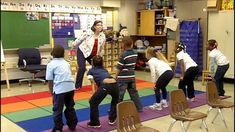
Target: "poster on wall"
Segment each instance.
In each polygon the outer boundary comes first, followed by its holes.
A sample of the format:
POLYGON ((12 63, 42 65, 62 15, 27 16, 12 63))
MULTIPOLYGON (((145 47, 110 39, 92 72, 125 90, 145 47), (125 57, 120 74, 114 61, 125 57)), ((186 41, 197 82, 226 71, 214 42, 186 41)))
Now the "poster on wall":
POLYGON ((63 38, 74 37, 74 20, 70 13, 52 13, 52 20, 51 24, 52 28, 52 34, 53 38, 63 38))
POLYGON ((32 21, 40 20, 39 19, 39 13, 37 12, 26 12, 25 15, 27 19, 27 20, 32 21))
POLYGON ((9 8, 9 3, 7 2, 1 2, 1 10, 8 10, 9 8))

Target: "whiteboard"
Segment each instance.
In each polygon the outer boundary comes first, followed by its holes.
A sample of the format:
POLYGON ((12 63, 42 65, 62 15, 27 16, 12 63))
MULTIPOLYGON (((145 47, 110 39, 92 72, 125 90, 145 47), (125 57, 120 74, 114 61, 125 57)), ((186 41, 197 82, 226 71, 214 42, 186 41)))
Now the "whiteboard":
POLYGON ((1 40, 1 62, 5 62, 5 59, 3 51, 2 42, 1 40))
POLYGON ((234 79, 234 10, 227 10, 225 11, 213 12, 209 12, 208 27, 208 39, 215 39, 218 43, 218 49, 227 57, 230 62, 230 65, 228 70, 225 75, 226 78, 229 78, 234 79))

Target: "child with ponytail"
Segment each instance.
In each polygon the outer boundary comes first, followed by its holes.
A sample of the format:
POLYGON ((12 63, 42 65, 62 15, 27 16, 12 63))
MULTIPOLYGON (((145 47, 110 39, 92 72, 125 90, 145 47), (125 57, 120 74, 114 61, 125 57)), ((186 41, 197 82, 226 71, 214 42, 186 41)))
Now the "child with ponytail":
POLYGON ((180 42, 178 43, 176 43, 176 51, 177 55, 176 56, 178 61, 180 65, 181 70, 181 74, 179 83, 178 87, 184 91, 185 95, 186 96, 188 100, 193 101, 195 100, 194 87, 194 82, 193 82, 195 78, 199 71, 198 65, 195 62, 186 51, 186 47, 184 43, 180 42))
POLYGON ((225 93, 224 88, 223 80, 224 76, 227 71, 229 67, 229 61, 221 51, 217 49, 218 43, 213 39, 209 39, 207 43, 206 49, 210 51, 209 55, 210 59, 210 72, 212 77, 215 82, 217 87, 217 91, 218 91, 220 97, 223 98, 225 93), (215 67, 215 65, 217 65, 216 73, 215 71, 214 73, 215 67))

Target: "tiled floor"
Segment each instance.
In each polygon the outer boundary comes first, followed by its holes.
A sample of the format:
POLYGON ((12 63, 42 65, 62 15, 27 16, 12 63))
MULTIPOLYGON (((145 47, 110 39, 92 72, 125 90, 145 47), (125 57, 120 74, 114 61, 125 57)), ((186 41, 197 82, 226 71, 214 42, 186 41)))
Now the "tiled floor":
MULTIPOLYGON (((227 131, 220 117, 219 118, 218 116, 213 125, 211 122, 216 112, 214 109, 209 115, 206 121, 210 132, 226 132, 224 131, 234 132, 234 111, 233 113, 231 109, 224 109, 223 112, 226 121, 228 126, 228 130, 227 131)), ((29 88, 26 83, 19 86, 16 82, 16 84, 11 84, 11 90, 9 91, 7 90, 5 85, 1 85, 1 97, 7 97, 11 96, 24 94, 28 93, 44 91, 48 90, 47 86, 44 85, 40 83, 35 84, 34 83, 32 88, 29 88)), ((158 129, 162 132, 166 132, 172 120, 170 116, 165 116, 163 117, 143 122, 143 125, 158 129)), ((9 120, 2 116, 1 117, 1 131, 4 132, 24 132, 24 130, 13 123, 9 120)), ((228 99, 225 100, 229 101, 234 102, 234 86, 233 84, 225 83, 225 87, 226 95, 231 95, 232 97, 228 99)), ((205 129, 204 128, 200 129, 199 127, 201 122, 199 121, 194 121, 196 122, 192 122, 188 130, 190 132, 196 132, 205 131, 205 129)), ((136 78, 139 79, 149 81, 150 79, 150 73, 148 72, 136 72, 136 78)), ((201 81, 195 81, 195 88, 198 90, 205 91, 205 86, 201 85, 201 81)), ((206 105, 199 107, 192 109, 194 110, 206 113, 208 107, 209 106, 206 105)), ((172 132, 176 132, 181 131, 180 123, 178 122, 177 122, 172 129, 172 132)), ((178 78, 174 78, 170 83, 170 85, 178 86, 178 78)), ((84 79, 84 84, 90 84, 88 80, 84 79)), ((115 132, 117 130, 115 130, 111 132, 115 132)))

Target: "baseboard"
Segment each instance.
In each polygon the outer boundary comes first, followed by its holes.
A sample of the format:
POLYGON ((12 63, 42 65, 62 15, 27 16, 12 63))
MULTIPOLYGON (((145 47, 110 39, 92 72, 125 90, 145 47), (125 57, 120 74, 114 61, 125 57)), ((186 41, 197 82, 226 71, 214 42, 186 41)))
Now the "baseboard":
MULTIPOLYGON (((11 84, 14 83, 19 83, 19 80, 21 79, 11 79, 13 80, 9 80, 10 85, 11 84)), ((5 79, 4 81, 3 79, 1 82, 1 85, 5 85, 6 83, 5 79)), ((45 77, 36 77, 39 78, 45 79, 45 77)))
POLYGON ((224 78, 224 82, 229 83, 234 83, 234 79, 230 78, 224 78))
MULTIPOLYGON (((10 85, 12 83, 19 83, 19 79, 12 79, 14 80, 9 80, 10 85)), ((5 82, 7 81, 3 80, 1 81, 1 85, 3 85, 7 83, 5 82)))

